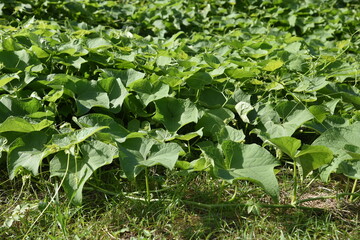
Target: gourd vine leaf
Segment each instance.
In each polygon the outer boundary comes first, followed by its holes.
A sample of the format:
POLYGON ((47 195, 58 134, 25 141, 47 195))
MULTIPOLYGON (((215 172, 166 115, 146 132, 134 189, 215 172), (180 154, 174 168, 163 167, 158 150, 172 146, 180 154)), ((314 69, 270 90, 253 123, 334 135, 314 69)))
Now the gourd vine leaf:
POLYGON ((197 122, 199 117, 198 110, 194 103, 187 99, 186 100, 182 99, 178 99, 170 97, 166 97, 168 98, 163 98, 155 101, 156 109, 156 113, 153 117, 153 119, 160 122, 171 132, 175 132, 185 125, 192 122, 197 122))
POLYGON ((80 145, 79 153, 74 155, 69 152, 62 151, 58 152, 50 162, 50 171, 51 177, 57 176, 65 179, 62 186, 69 198, 75 204, 81 204, 82 200, 82 190, 86 182, 96 169, 100 168, 100 167, 111 163, 115 155, 117 155, 117 149, 115 146, 95 140, 90 142, 85 142, 80 145))
POLYGON ((134 180, 137 175, 146 167, 150 167, 156 165, 161 165, 169 169, 173 169, 180 153, 183 149, 176 143, 158 143, 155 139, 141 138, 132 138, 127 140, 123 143, 118 143, 120 164, 127 177, 131 180, 134 180))

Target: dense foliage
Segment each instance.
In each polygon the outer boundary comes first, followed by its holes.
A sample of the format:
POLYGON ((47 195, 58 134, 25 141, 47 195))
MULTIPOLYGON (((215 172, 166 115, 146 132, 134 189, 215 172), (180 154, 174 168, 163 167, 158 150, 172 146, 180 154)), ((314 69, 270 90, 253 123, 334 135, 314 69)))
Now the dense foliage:
POLYGON ((360 6, 357 1, 289 0, 259 1, 210 0, 206 1, 135 1, 57 0, 5 1, 0 4, 0 144, 1 162, 6 163, 10 178, 29 173, 36 175, 49 171, 51 177, 59 177, 64 190, 75 203, 81 203, 83 187, 96 170, 107 165, 106 169, 120 169, 123 178, 132 181, 155 165, 162 165, 157 170, 160 175, 167 169, 186 173, 206 170, 215 177, 228 181, 247 180, 256 184, 278 202, 279 190, 276 174, 284 164, 294 165, 294 180, 317 175, 326 182, 333 172, 355 179, 360 179, 360 97, 358 80, 360 56, 359 52, 360 40, 359 36, 360 6))

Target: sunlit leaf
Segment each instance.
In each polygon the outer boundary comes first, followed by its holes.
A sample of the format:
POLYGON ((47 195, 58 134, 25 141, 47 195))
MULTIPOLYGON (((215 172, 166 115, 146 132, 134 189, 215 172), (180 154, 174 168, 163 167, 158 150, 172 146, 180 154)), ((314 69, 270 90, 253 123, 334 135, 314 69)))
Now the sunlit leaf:
POLYGON ((153 118, 155 120, 160 122, 171 132, 175 132, 183 126, 191 122, 197 123, 199 116, 198 110, 192 102, 188 100, 178 99, 167 97, 168 98, 163 98, 159 100, 155 101, 156 107, 156 113, 153 118))
POLYGON ((117 148, 99 141, 93 141, 90 143, 85 143, 80 146, 81 155, 75 157, 69 153, 67 154, 63 151, 56 154, 50 162, 50 171, 51 177, 57 176, 65 179, 62 186, 70 199, 76 204, 80 204, 82 201, 82 192, 84 185, 91 175, 100 167, 111 163, 115 155, 117 155, 117 148))

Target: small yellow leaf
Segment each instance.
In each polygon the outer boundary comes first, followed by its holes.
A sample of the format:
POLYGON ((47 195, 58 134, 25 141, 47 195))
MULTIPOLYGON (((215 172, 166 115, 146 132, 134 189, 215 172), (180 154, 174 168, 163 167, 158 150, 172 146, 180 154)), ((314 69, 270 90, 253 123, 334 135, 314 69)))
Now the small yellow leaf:
POLYGON ((284 62, 280 60, 270 60, 263 68, 263 70, 268 71, 273 71, 281 67, 282 65, 283 67, 284 62))

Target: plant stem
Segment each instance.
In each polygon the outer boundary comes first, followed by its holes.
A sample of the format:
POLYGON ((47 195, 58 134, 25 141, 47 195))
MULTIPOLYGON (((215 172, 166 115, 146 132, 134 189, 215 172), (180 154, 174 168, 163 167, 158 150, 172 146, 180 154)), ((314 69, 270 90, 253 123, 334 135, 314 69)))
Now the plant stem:
POLYGON ((236 184, 235 186, 234 193, 232 197, 227 201, 229 202, 234 201, 236 197, 237 193, 237 189, 238 191, 237 186, 236 184))
POLYGON ((220 202, 221 201, 221 197, 223 193, 225 186, 225 182, 226 181, 222 180, 218 194, 218 197, 217 202, 220 202))
POLYGON ((293 162, 294 167, 293 172, 293 178, 294 182, 293 193, 291 201, 291 205, 296 205, 297 201, 297 166, 295 158, 293 162))
MULTIPOLYGON (((186 200, 181 200, 183 203, 191 205, 198 207, 208 209, 221 208, 232 207, 230 208, 237 207, 247 207, 248 205, 244 203, 240 203, 228 204, 229 203, 221 204, 222 203, 216 204, 208 204, 202 203, 186 200)), ((264 208, 294 208, 310 210, 323 210, 325 209, 308 207, 300 206, 295 206, 291 204, 257 204, 259 207, 264 208)))
MULTIPOLYGON (((356 189, 357 181, 357 179, 355 179, 353 185, 351 192, 352 193, 354 193, 356 189)), ((352 202, 353 200, 353 196, 355 195, 351 195, 349 199, 349 202, 352 202)))
POLYGON ((150 197, 151 199, 149 185, 149 181, 148 177, 149 173, 148 167, 146 167, 145 170, 145 179, 146 189, 147 201, 150 202, 150 197))

